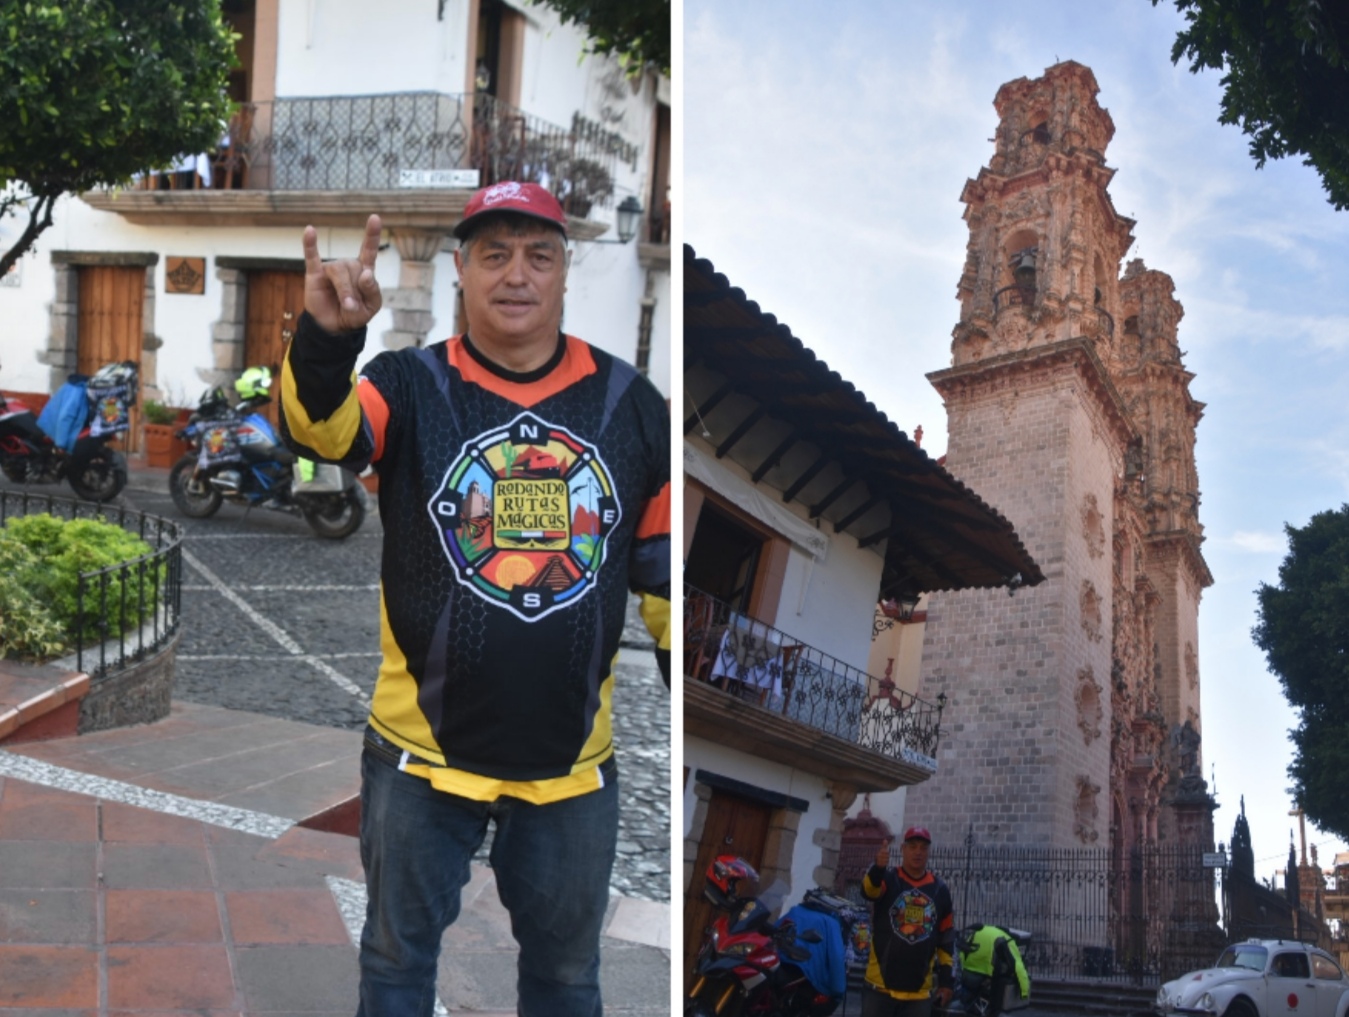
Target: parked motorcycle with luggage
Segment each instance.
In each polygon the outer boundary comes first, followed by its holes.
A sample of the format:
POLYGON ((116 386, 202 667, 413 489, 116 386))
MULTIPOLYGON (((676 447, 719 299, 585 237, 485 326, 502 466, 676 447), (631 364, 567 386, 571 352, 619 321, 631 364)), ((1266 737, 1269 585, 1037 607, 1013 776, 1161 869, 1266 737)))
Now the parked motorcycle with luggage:
POLYGON ((186 440, 191 450, 171 469, 169 484, 174 503, 183 514, 193 518, 209 518, 227 501, 250 508, 259 507, 301 515, 318 536, 333 539, 345 538, 360 528, 366 513, 366 492, 352 471, 302 460, 281 444, 270 422, 258 411, 271 400, 272 371, 265 366, 246 369, 234 386, 241 401, 233 407, 219 386, 204 393, 197 408, 177 436, 186 440))
MULTIPOLYGON (((707 869, 704 895, 719 911, 697 954, 692 982, 685 1003, 685 1017, 739 1017, 753 1013, 778 1017, 827 1017, 837 1009, 847 987, 843 962, 844 928, 831 919, 810 930, 797 928, 804 916, 791 917, 799 908, 776 922, 771 917, 785 897, 785 885, 778 883, 758 897, 752 893, 759 874, 742 858, 726 855, 716 858, 707 869)), ((812 907, 810 893, 801 907, 828 912, 828 907, 812 907)))
POLYGON ((38 416, 19 400, 0 397, 0 469, 8 480, 18 483, 52 483, 66 480, 77 496, 102 503, 119 495, 128 480, 125 456, 108 444, 130 428, 130 411, 138 396, 138 371, 134 361, 107 364, 91 377, 74 374, 52 397, 38 416))

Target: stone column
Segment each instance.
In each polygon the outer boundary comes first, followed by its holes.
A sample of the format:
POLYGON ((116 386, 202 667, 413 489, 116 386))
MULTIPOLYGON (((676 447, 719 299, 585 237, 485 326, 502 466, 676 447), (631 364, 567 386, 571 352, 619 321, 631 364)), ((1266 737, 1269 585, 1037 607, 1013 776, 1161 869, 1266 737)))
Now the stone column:
POLYGON ((244 366, 245 322, 247 301, 247 277, 244 270, 217 267, 216 274, 222 284, 221 317, 212 327, 213 367, 199 368, 197 373, 209 386, 228 386, 238 377, 244 366))
POLYGON ((828 829, 817 829, 813 837, 815 845, 821 848, 821 864, 811 873, 816 885, 831 890, 835 885, 840 858, 844 825, 848 810, 854 802, 857 794, 857 788, 849 783, 834 781, 829 784, 829 795, 831 802, 830 824, 828 829))
POLYGON ((156 292, 155 281, 155 270, 152 265, 145 271, 145 285, 142 308, 142 345, 140 375, 144 399, 164 400, 165 396, 158 384, 157 363, 157 351, 163 346, 163 340, 154 332, 156 292))
POLYGON ((391 231, 391 238, 400 255, 399 287, 385 294, 385 302, 393 314, 393 328, 383 333, 384 345, 390 349, 399 349, 411 346, 421 347, 435 322, 431 312, 435 273, 434 258, 442 247, 443 233, 432 230, 400 228, 391 231))
POLYGON ((75 265, 55 262, 52 267, 55 275, 55 296, 50 308, 50 320, 51 326, 47 349, 37 354, 38 360, 51 368, 51 391, 55 392, 77 368, 79 290, 79 272, 75 265))

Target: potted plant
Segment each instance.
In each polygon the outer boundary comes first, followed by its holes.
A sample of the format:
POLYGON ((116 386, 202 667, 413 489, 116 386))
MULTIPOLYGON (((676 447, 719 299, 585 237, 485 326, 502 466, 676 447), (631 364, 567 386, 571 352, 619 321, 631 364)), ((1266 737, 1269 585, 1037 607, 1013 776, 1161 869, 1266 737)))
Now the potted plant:
POLYGON ((147 465, 151 467, 171 468, 187 451, 187 442, 175 437, 175 431, 179 425, 180 411, 155 400, 147 400, 143 407, 145 422, 143 426, 144 443, 147 465))

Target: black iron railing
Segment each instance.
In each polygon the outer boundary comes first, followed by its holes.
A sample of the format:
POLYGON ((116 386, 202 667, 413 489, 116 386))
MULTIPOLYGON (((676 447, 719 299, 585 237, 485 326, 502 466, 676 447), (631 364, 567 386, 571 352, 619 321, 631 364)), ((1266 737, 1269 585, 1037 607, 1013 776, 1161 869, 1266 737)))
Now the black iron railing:
POLYGON ((901 759, 935 772, 942 709, 851 666, 782 631, 733 611, 729 605, 686 583, 684 605, 684 673, 690 678, 709 683, 732 695, 892 759, 901 759))
MULTIPOLYGON (((287 98, 240 107, 217 151, 202 157, 211 164, 210 188, 285 191, 389 190, 412 186, 446 186, 452 170, 477 170, 476 182, 459 185, 468 188, 509 180, 539 183, 551 189, 571 215, 586 217, 593 208, 612 206, 618 160, 625 154, 610 135, 590 129, 578 117, 570 128, 555 125, 487 95, 411 92, 378 95, 287 98)), ((167 187, 181 183, 173 174, 160 174, 146 180, 144 187, 167 187)), ((187 173, 180 186, 204 186, 205 178, 187 173)))
POLYGON ((1003 307, 1018 306, 1030 306, 1034 304, 1037 291, 1035 287, 1027 287, 1014 284, 995 292, 993 300, 994 306, 994 313, 997 314, 1003 307))
MULTIPOLYGON (((933 844, 928 864, 951 888, 957 928, 984 923, 1030 931, 1032 941, 1021 951, 1032 978, 1081 980, 1154 985, 1188 971, 1210 967, 1230 938, 1219 924, 1217 869, 1205 868, 1200 848, 1151 845, 1126 851, 1097 848, 1072 849, 965 844, 933 844)), ((875 846, 845 843, 840 852, 838 891, 858 900, 861 878, 874 859, 875 846)), ((892 849, 892 864, 900 863, 898 847, 892 849)))
POLYGON ((45 512, 59 519, 95 519, 117 525, 149 544, 152 550, 138 559, 79 574, 76 595, 76 619, 74 630, 76 670, 89 674, 93 681, 112 676, 162 648, 175 635, 181 623, 182 533, 177 523, 147 513, 24 491, 0 491, 0 526, 9 518, 45 512))

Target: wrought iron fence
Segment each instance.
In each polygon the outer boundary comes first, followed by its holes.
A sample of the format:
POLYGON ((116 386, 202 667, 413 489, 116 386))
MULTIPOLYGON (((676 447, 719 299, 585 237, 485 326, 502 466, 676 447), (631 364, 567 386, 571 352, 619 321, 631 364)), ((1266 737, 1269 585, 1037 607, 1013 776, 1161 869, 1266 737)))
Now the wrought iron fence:
POLYGON ((97 680, 114 675, 165 646, 181 624, 182 532, 176 523, 147 513, 24 491, 0 491, 0 526, 12 517, 46 513, 60 519, 96 519, 117 525, 149 544, 152 550, 138 559, 79 574, 76 595, 75 652, 76 669, 97 680))
POLYGON ((684 674, 803 724, 894 759, 901 759, 935 772, 942 709, 851 666, 778 629, 738 613, 727 604, 686 583, 684 594, 684 674))
MULTIPOLYGON (((951 888, 957 927, 982 923, 1028 930, 1033 937, 1022 953, 1031 977, 1154 985, 1188 971, 1211 966, 1228 939, 1219 925, 1215 869, 1205 868, 1199 848, 1149 846, 1128 850, 933 844, 928 864, 951 888)), ((844 843, 838 868, 844 883, 836 889, 858 900, 861 876, 873 861, 875 847, 844 843)), ((897 848, 891 863, 899 864, 897 848)))
POLYGON ((213 187, 280 190, 395 190, 411 179, 404 174, 477 169, 479 187, 510 179, 543 184, 556 195, 570 214, 586 217, 594 207, 612 207, 619 152, 604 136, 576 127, 566 128, 544 121, 489 95, 412 92, 379 95, 283 98, 241 107, 214 161, 213 187))

